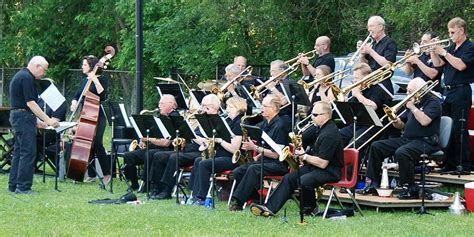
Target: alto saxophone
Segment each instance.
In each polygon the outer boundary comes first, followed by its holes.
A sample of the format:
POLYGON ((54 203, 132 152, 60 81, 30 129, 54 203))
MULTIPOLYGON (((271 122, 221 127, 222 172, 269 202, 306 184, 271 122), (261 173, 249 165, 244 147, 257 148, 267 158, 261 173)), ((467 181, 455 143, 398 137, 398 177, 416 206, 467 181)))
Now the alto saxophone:
MULTIPOLYGON (((252 156, 251 151, 246 151, 242 152, 239 147, 239 150, 235 151, 232 157, 232 161, 235 165, 237 163, 241 164, 245 164, 251 161, 252 160, 252 156)), ((258 114, 250 115, 246 115, 241 118, 240 124, 242 131, 242 142, 247 141, 248 139, 248 132, 246 128, 244 127, 245 123, 246 120, 250 118, 254 118, 260 115, 260 113, 256 113, 258 114)))

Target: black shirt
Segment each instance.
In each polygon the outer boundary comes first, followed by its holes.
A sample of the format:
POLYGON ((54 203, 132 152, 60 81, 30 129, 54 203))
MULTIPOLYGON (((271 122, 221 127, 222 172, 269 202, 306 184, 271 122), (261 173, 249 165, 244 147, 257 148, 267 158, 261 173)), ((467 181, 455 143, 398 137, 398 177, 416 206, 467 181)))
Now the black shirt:
POLYGON ((448 46, 447 52, 454 56, 459 58, 466 64, 467 68, 463 71, 459 71, 452 66, 452 65, 448 63, 446 59, 442 57, 445 62, 444 69, 444 81, 445 85, 449 85, 466 84, 474 82, 474 43, 466 39, 456 50, 455 48, 456 44, 452 44, 449 48, 448 46))
MULTIPOLYGON (((376 112, 379 116, 384 114, 383 107, 384 104, 389 104, 390 100, 388 100, 387 93, 378 85, 377 85, 369 87, 361 92, 364 97, 372 101, 377 105, 377 109, 376 112)), ((351 102, 359 102, 357 98, 355 96, 348 100, 351 102)))
POLYGON ((405 122, 405 127, 403 137, 408 138, 415 138, 430 137, 439 133, 440 126, 441 110, 441 105, 440 101, 437 97, 430 95, 426 95, 421 102, 415 106, 425 113, 433 121, 427 126, 422 126, 416 119, 411 111, 407 109, 407 111, 400 117, 403 122, 405 122))
MULTIPOLYGON (((257 128, 258 127, 264 132, 276 143, 280 145, 287 145, 288 143, 288 133, 286 132, 285 125, 282 121, 278 115, 277 115, 269 122, 265 119, 261 122, 257 124, 257 128)), ((263 147, 272 150, 266 142, 263 147)), ((279 162, 278 160, 265 157, 268 160, 274 161, 278 161, 279 162)), ((258 144, 259 147, 262 144, 258 144)))
MULTIPOLYGON (((239 115, 232 120, 229 118, 225 121, 228 123, 229 127, 234 134, 234 135, 238 136, 242 136, 242 130, 240 124, 241 119, 242 115, 239 115)), ((233 155, 232 153, 228 151, 219 144, 216 143, 215 145, 216 151, 216 157, 230 157, 233 155)))
MULTIPOLYGON (((313 61, 312 66, 315 68, 321 65, 326 65, 331 68, 331 72, 334 72, 335 68, 335 62, 334 55, 331 53, 327 53, 327 54, 320 56, 313 61)), ((314 80, 313 76, 311 75, 308 76, 310 77, 305 77, 305 79, 304 79, 306 82, 310 82, 314 80)))
POLYGON ((412 65, 414 71, 413 74, 413 78, 419 77, 425 80, 426 81, 438 81, 438 85, 434 88, 435 91, 440 92, 441 90, 441 82, 442 68, 440 67, 435 67, 432 62, 430 55, 425 53, 422 53, 419 57, 420 61, 428 67, 436 69, 438 72, 437 76, 432 80, 431 78, 424 74, 420 68, 416 64, 412 65))
POLYGON ((26 67, 17 72, 10 83, 9 89, 11 109, 25 109, 30 111, 29 107, 27 106, 27 102, 32 101, 38 102, 38 96, 35 83, 35 77, 26 67))
POLYGON ((328 167, 343 167, 344 162, 343 149, 343 142, 339 132, 339 130, 333 121, 329 119, 320 129, 319 135, 314 143, 308 152, 309 155, 313 155, 317 156, 322 159, 329 161, 328 167))
MULTIPOLYGON (((383 37, 379 42, 375 42, 375 39, 372 48, 372 49, 387 60, 391 62, 395 62, 396 61, 397 49, 396 45, 393 39, 392 39, 388 36, 383 37)), ((368 53, 365 58, 368 60, 368 64, 371 68, 373 72, 378 69, 382 66, 378 64, 376 60, 372 58, 368 53)), ((393 94, 393 87, 391 82, 390 79, 385 79, 382 83, 386 88, 387 89, 393 94)))
MULTIPOLYGON (((102 75, 98 77, 99 81, 101 84, 104 90, 101 94, 98 94, 94 83, 92 81, 89 89, 89 91, 100 97, 100 100, 101 102, 106 100, 107 98, 108 83, 108 79, 106 76, 102 75)), ((86 77, 81 80, 81 81, 79 89, 76 92, 73 98, 77 101, 78 101, 81 94, 88 80, 88 78, 86 77)))

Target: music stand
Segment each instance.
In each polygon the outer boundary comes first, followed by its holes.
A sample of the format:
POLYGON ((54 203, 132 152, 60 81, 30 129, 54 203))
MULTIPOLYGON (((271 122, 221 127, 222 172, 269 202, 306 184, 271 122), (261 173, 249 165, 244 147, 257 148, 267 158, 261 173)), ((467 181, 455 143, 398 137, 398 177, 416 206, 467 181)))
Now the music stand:
POLYGON ((0 166, 0 172, 2 172, 5 165, 8 164, 9 160, 11 160, 6 157, 9 157, 11 152, 13 151, 13 147, 8 144, 7 140, 3 136, 9 133, 10 133, 11 125, 9 121, 10 113, 10 108, 8 107, 0 107, 0 140, 3 144, 0 148, 4 151, 3 155, 5 159, 4 160, 0 166))
POLYGON ((164 94, 169 94, 174 96, 177 104, 178 108, 182 109, 187 110, 189 109, 187 104, 185 98, 184 94, 181 88, 180 84, 157 84, 157 86, 156 87, 161 98, 164 94))
MULTIPOLYGON (((204 133, 203 135, 208 138, 212 139, 212 141, 215 145, 215 138, 220 138, 224 140, 229 143, 231 142, 231 137, 235 136, 232 132, 230 128, 223 118, 216 114, 196 114, 195 116, 198 122, 204 133)), ((211 153, 209 158, 212 162, 211 177, 211 196, 214 201, 215 193, 215 148, 213 153, 211 153)), ((215 207, 215 202, 213 201, 212 206, 213 210, 215 207)))
POLYGON ((181 116, 177 116, 167 117, 163 116, 161 119, 163 125, 170 129, 172 133, 172 137, 174 140, 175 146, 174 148, 176 153, 175 168, 175 183, 177 192, 176 193, 176 204, 178 205, 180 204, 179 199, 179 190, 183 193, 185 203, 188 198, 185 192, 183 187, 179 183, 178 171, 179 169, 179 153, 180 145, 175 142, 176 141, 181 138, 185 141, 191 141, 196 138, 196 135, 188 122, 181 116))

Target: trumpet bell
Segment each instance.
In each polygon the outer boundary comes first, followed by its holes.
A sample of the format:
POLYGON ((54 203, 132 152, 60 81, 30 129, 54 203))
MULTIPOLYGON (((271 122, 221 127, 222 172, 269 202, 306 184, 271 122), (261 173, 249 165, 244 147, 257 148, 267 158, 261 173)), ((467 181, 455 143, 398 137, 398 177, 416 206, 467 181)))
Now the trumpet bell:
POLYGON ((232 157, 232 163, 235 164, 239 162, 241 153, 240 150, 238 150, 235 152, 234 153, 232 157))
POLYGON ((132 141, 129 146, 129 150, 130 152, 136 150, 139 145, 138 141, 136 139, 132 141))

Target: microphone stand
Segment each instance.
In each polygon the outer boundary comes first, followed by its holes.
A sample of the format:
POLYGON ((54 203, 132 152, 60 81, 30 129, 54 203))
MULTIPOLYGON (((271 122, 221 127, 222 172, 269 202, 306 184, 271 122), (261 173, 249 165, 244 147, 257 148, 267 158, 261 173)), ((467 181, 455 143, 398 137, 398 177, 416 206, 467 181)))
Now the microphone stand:
MULTIPOLYGON (((262 140, 261 143, 262 151, 260 159, 261 162, 259 163, 261 164, 260 171, 260 191, 263 192, 264 184, 264 179, 263 181, 264 175, 263 177, 264 163, 264 147, 265 141, 262 140)), ((259 195, 259 204, 263 205, 263 196, 261 195, 259 195)))
MULTIPOLYGON (((42 137, 43 141, 42 141, 43 165, 42 163, 43 169, 43 175, 42 179, 43 183, 45 183, 46 169, 46 162, 47 158, 46 151, 45 145, 46 147, 46 140, 45 142, 46 136, 46 131, 43 131, 42 137)), ((43 110, 45 114, 46 112, 46 103, 47 102, 43 101, 43 110)), ((58 168, 56 165, 56 169, 58 168)))
POLYGON ((149 152, 149 135, 150 131, 148 128, 146 131, 147 140, 146 143, 146 177, 145 184, 146 182, 146 195, 148 200, 150 199, 149 186, 149 152))

